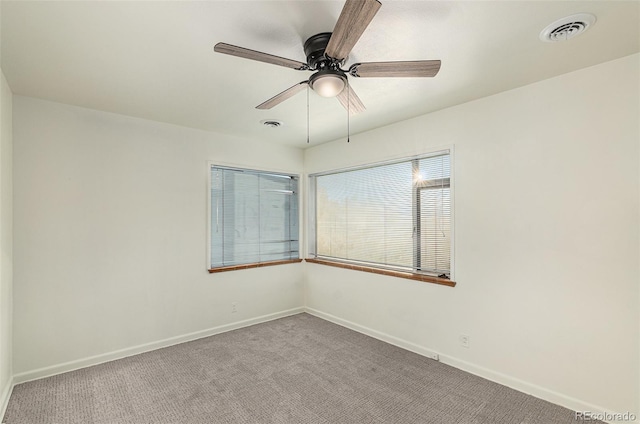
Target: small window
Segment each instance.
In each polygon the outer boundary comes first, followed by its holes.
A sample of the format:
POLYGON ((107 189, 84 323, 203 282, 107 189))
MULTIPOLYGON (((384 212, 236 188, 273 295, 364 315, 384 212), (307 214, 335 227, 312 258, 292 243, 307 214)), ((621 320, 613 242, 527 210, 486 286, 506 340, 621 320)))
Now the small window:
POLYGON ((310 186, 312 191, 310 252, 312 257, 394 270, 429 274, 449 278, 451 273, 452 230, 451 207, 451 177, 449 150, 436 154, 376 165, 310 176, 310 186))
POLYGON ((234 169, 213 165, 211 169, 210 269, 233 266, 299 259, 298 199, 298 176, 243 169, 234 169))

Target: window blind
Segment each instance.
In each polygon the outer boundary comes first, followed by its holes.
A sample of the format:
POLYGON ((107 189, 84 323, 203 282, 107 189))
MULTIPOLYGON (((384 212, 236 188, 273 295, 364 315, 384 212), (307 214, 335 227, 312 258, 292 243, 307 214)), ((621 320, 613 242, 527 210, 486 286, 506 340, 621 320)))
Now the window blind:
POLYGON ((415 196, 416 208, 418 213, 416 235, 419 239, 416 268, 423 271, 448 274, 450 270, 451 236, 451 204, 450 181, 450 169, 449 154, 418 160, 418 177, 416 183, 417 196, 415 196))
POLYGON ((248 170, 212 166, 211 171, 211 268, 235 265, 291 259, 299 258, 298 199, 298 178, 294 176, 248 170))
POLYGON ((315 189, 315 256, 388 268, 443 274, 450 273, 451 230, 450 160, 448 152, 426 157, 414 158, 392 163, 313 176, 310 186, 315 189))

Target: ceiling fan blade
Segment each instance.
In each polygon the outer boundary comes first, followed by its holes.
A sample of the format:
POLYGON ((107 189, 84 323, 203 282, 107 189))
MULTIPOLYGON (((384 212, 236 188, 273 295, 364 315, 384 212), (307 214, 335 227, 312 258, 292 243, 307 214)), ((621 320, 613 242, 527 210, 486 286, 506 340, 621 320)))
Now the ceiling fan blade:
POLYGON ((217 43, 214 47, 215 52, 226 54, 276 65, 282 66, 297 70, 309 70, 308 65, 305 63, 269 54, 232 45, 225 43, 217 43))
POLYGON ((362 112, 366 109, 362 102, 353 89, 349 84, 337 97, 340 102, 344 108, 348 110, 350 115, 354 115, 362 112))
POLYGON ((352 76, 360 77, 434 77, 439 71, 441 64, 441 60, 427 60, 423 61, 407 61, 385 62, 356 63, 350 67, 349 72, 352 76))
POLYGON ((256 109, 270 109, 293 96, 304 89, 308 86, 308 81, 303 81, 287 89, 266 101, 256 107, 256 109))
POLYGON ((332 58, 341 60, 347 57, 377 12, 382 4, 377 0, 346 0, 346 1, 325 51, 326 55, 332 58))

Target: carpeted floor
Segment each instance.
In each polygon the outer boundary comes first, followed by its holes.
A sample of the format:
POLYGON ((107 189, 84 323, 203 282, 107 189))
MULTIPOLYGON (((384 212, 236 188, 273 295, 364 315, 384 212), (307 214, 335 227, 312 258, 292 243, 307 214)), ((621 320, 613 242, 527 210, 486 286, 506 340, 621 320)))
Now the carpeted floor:
POLYGON ((535 398, 309 315, 300 314, 246 328, 19 385, 14 388, 3 422, 8 424, 173 423, 293 423, 297 424, 318 423, 415 423, 452 424, 456 423, 533 424, 576 423, 572 411, 535 398))

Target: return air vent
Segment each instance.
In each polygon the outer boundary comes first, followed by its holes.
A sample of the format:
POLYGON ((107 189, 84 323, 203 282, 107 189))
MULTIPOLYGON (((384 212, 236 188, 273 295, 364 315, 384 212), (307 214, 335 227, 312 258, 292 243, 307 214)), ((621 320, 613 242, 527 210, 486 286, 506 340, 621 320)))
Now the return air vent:
POLYGON ((266 126, 270 128, 277 128, 281 126, 282 126, 283 123, 280 121, 271 119, 267 119, 260 122, 265 126, 266 126))
POLYGON ((546 27, 540 34, 540 38, 542 41, 549 42, 566 41, 583 33, 591 26, 595 23, 596 19, 595 15, 584 13, 569 16, 556 21, 546 27))

